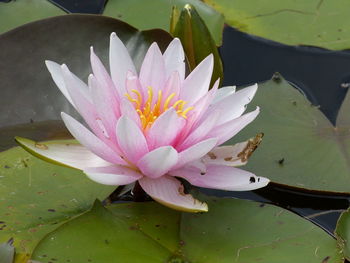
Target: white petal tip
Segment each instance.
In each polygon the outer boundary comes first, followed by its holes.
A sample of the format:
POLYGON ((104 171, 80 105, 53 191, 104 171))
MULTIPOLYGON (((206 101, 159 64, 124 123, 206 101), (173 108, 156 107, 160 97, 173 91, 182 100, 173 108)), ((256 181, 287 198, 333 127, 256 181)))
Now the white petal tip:
POLYGON ((207 203, 199 201, 200 200, 194 199, 189 193, 188 195, 193 199, 193 203, 192 206, 184 207, 186 206, 177 205, 173 203, 164 202, 163 200, 152 197, 154 200, 172 209, 183 212, 199 213, 202 212, 208 212, 208 207, 207 203))
POLYGON ((65 64, 63 64, 60 66, 63 71, 65 72, 69 72, 69 69, 67 65, 65 64))
POLYGON ((157 179, 151 179, 146 177, 142 178, 139 182, 141 186, 145 191, 148 194, 156 201, 170 208, 181 211, 188 212, 208 212, 208 205, 204 202, 202 202, 194 198, 191 194, 187 194, 184 192, 184 188, 181 182, 173 177, 163 176, 157 179))
POLYGON ((112 38, 118 37, 117 36, 115 32, 114 32, 112 32, 110 36, 112 38))
POLYGON ((49 60, 45 60, 45 63, 48 68, 53 65, 57 64, 58 63, 49 60))
POLYGON ((70 116, 64 112, 61 112, 61 115, 62 119, 67 118, 70 116))

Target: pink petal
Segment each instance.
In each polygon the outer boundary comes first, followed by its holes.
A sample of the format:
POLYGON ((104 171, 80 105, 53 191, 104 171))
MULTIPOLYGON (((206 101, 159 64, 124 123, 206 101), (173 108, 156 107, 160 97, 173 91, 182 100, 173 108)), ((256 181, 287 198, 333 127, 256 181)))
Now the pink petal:
POLYGON ((164 87, 163 92, 164 99, 163 101, 165 101, 165 99, 173 93, 176 94, 170 102, 175 102, 178 98, 180 91, 181 86, 181 82, 179 74, 176 70, 175 72, 172 73, 168 79, 164 87))
POLYGON ((203 140, 206 135, 212 130, 220 116, 220 112, 212 112, 211 114, 207 115, 205 119, 194 129, 184 141, 182 144, 177 147, 177 149, 181 151, 181 150, 185 149, 202 140, 203 140))
POLYGON ((183 186, 178 180, 172 177, 168 176, 163 176, 156 179, 152 179, 147 177, 143 177, 139 182, 141 186, 147 194, 151 196, 154 200, 170 208, 182 211, 189 212, 207 212, 208 210, 207 204, 199 201, 195 199, 189 194, 185 194, 183 186))
POLYGON ((89 75, 89 84, 91 91, 93 101, 95 108, 97 111, 98 115, 107 131, 106 137, 112 139, 115 143, 116 141, 115 129, 118 118, 120 115, 119 110, 119 106, 116 98, 112 92, 109 87, 101 85, 93 75, 89 75))
POLYGON ((101 167, 97 167, 85 168, 84 172, 90 179, 98 183, 108 185, 124 185, 132 183, 142 178, 142 174, 139 173, 127 167, 118 165, 114 165, 112 166, 101 167))
POLYGON ((174 176, 180 177, 185 179, 193 185, 206 188, 225 190, 232 191, 245 191, 257 189, 265 186, 269 183, 269 179, 262 177, 258 177, 251 173, 234 167, 217 165, 208 165, 205 173, 204 173, 197 169, 192 167, 185 167, 181 169, 171 172, 171 175, 174 176))
POLYGON ((213 55, 211 54, 205 58, 190 74, 185 80, 182 87, 180 97, 183 100, 187 101, 191 104, 195 103, 198 99, 205 95, 208 91, 212 74, 213 68, 213 55))
POLYGON ((247 125, 255 119, 259 113, 260 111, 258 106, 256 110, 243 115, 242 116, 215 127, 207 136, 208 137, 217 137, 218 139, 217 145, 219 145, 225 142, 234 136, 247 125))
POLYGON ((104 66, 100 60, 96 55, 94 51, 92 46, 90 49, 90 58, 93 74, 99 84, 99 88, 104 90, 100 91, 107 97, 106 100, 112 108, 110 110, 118 109, 117 108, 119 95, 115 86, 110 76, 104 66))
MULTIPOLYGON (((78 94, 88 101, 88 102, 92 102, 91 95, 87 85, 71 72, 65 64, 60 65, 61 72, 61 76, 60 82, 63 81, 66 91, 64 91, 68 93, 67 96, 69 96, 78 111, 79 111, 79 109, 76 104, 75 101, 74 94, 78 94), (73 95, 71 94, 74 93, 73 95)), ((58 76, 55 77, 58 78, 58 76)))
POLYGON ((162 146, 166 145, 170 145, 173 143, 177 136, 184 126, 186 122, 184 118, 178 116, 174 108, 170 108, 165 112, 158 117, 148 131, 147 138, 150 149, 153 149, 162 146))
POLYGON ((113 31, 110 37, 110 49, 109 58, 110 68, 112 79, 115 85, 118 90, 120 97, 124 96, 125 92, 126 92, 125 87, 125 81, 128 71, 131 71, 132 73, 136 73, 136 70, 128 51, 123 43, 117 36, 113 31))
POLYGON ((167 78, 174 72, 178 72, 181 81, 183 81, 185 76, 185 59, 183 47, 182 48, 181 42, 178 38, 174 38, 167 48, 163 55, 164 60, 165 64, 166 74, 167 78))
POLYGON ((117 137, 119 145, 124 153, 127 159, 134 164, 147 153, 149 152, 146 140, 142 132, 138 126, 132 120, 125 116, 122 116, 118 121, 116 131, 117 129, 117 137))
POLYGON ((257 90, 257 83, 255 85, 242 89, 226 97, 214 104, 210 106, 210 110, 221 110, 221 116, 218 121, 218 125, 239 117, 242 115, 246 108, 246 105, 251 101, 255 94, 257 90))
MULTIPOLYGON (((89 99, 85 96, 80 87, 79 89, 79 84, 73 76, 69 70, 66 65, 62 65, 61 69, 63 74, 64 81, 70 96, 77 110, 84 119, 85 121, 95 134, 107 144, 111 147, 113 147, 113 145, 105 135, 104 130, 98 122, 100 118, 96 111, 95 107, 92 103, 91 98, 89 99)), ((112 148, 116 150, 118 149, 112 148)))
POLYGON ((154 94, 158 94, 158 90, 162 88, 165 82, 165 66, 163 57, 161 52, 157 44, 153 43, 148 50, 142 64, 140 71, 139 78, 142 85, 144 89, 150 86, 153 90, 154 94))
POLYGON ((133 121, 140 127, 141 127, 141 123, 140 118, 134 107, 134 106, 128 99, 124 98, 121 101, 120 107, 121 115, 129 118, 133 121))
POLYGON ((146 154, 138 161, 137 166, 142 172, 145 175, 151 178, 157 178, 165 174, 177 163, 178 159, 178 153, 173 147, 169 146, 165 146, 156 149, 146 154))
POLYGON ((184 140, 190 133, 195 126, 196 128, 196 124, 201 121, 201 118, 207 114, 207 109, 210 104, 214 98, 218 88, 219 84, 219 80, 217 80, 214 84, 212 89, 202 97, 194 104, 193 105, 194 109, 189 112, 186 125, 182 132, 180 137, 178 139, 180 142, 184 140))
POLYGON ((62 111, 61 115, 64 122, 67 128, 74 137, 83 145, 95 154, 105 160, 111 163, 120 164, 126 164, 124 160, 114 151, 109 147, 102 141, 87 129, 83 125, 67 114, 62 111))
POLYGON ((179 153, 179 157, 178 162, 174 168, 172 169, 177 169, 183 166, 188 163, 192 162, 202 157, 210 151, 215 146, 217 142, 217 138, 211 138, 202 141, 179 153))
MULTIPOLYGON (((144 93, 143 89, 137 76, 138 75, 136 75, 130 71, 128 71, 126 76, 125 83, 126 92, 134 99, 135 99, 139 100, 138 95, 134 92, 132 91, 134 90, 139 92, 142 98, 146 98, 144 97, 148 94, 146 93, 144 93)), ((124 92, 123 96, 120 97, 126 97, 124 92)))

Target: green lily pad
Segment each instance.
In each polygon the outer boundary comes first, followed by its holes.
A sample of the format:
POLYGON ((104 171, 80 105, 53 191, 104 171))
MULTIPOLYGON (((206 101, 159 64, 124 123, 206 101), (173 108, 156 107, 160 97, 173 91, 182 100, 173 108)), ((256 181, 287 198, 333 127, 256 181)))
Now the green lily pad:
POLYGON ((350 260, 350 242, 349 244, 350 238, 350 211, 348 208, 348 210, 342 213, 338 220, 335 232, 338 242, 338 244, 344 256, 347 260, 350 260))
MULTIPOLYGON (((89 64, 90 46, 94 46, 94 50, 101 58, 104 63, 108 68, 109 35, 115 31, 126 45, 137 66, 139 66, 150 44, 155 41, 164 49, 172 39, 168 33, 162 30, 139 31, 127 24, 116 19, 94 15, 67 15, 42 20, 21 26, 0 36, 0 50, 6 50, 6 52, 0 52, 0 69, 1 89, 0 104, 4 106, 0 115, 0 127, 6 127, 14 125, 22 125, 34 122, 39 127, 38 122, 53 120, 60 120, 60 112, 64 111, 78 118, 78 116, 54 83, 45 65, 44 60, 51 60, 61 63, 66 63, 75 74, 87 82, 87 77, 91 70, 89 64)), ((0 145, 11 146, 7 143, 9 138, 17 135, 26 136, 25 132, 36 133, 28 127, 17 127, 21 134, 15 133, 16 129, 6 128, 6 132, 0 129, 0 135, 6 134, 0 140, 5 142, 0 145)), ((52 130, 46 129, 45 135, 52 130)), ((35 136, 37 140, 43 139, 35 136)), ((55 122, 55 127, 60 126, 55 122)))
POLYGON ((296 215, 283 209, 270 205, 265 205, 251 201, 228 199, 209 199, 210 212, 203 214, 188 214, 170 210, 154 202, 144 203, 127 203, 117 204, 104 208, 97 202, 91 211, 64 224, 44 238, 35 249, 33 259, 48 263, 54 258, 56 262, 122 262, 183 263, 196 262, 207 263, 249 262, 278 263, 282 261, 286 263, 305 262, 316 263, 325 262, 330 263, 343 262, 335 240, 320 228, 296 215))
POLYGON ((20 147, 16 147, 0 153, 0 230, 0 243, 5 242, 12 238, 14 239, 14 245, 16 249, 16 262, 22 262, 32 251, 38 241, 48 233, 55 229, 64 222, 90 209, 92 204, 96 198, 105 199, 116 187, 97 184, 89 179, 80 171, 50 164, 39 159, 29 154, 20 147))
POLYGON ((38 20, 50 17, 55 16, 66 14, 63 10, 54 5, 47 0, 40 0, 30 1, 11 1, 7 3, 0 2, 0 15, 1 19, 0 28, 0 33, 2 33, 27 23, 38 20))
POLYGON ((345 0, 334 1, 312 0, 307 1, 301 0, 288 0, 284 1, 274 0, 253 1, 237 0, 203 0, 203 1, 225 15, 226 23, 242 31, 286 44, 293 45, 311 45, 325 48, 338 50, 350 48, 350 22, 348 18, 348 11, 350 7, 350 3, 345 0))
POLYGON ((252 156, 245 168, 260 176, 265 176, 275 183, 298 188, 326 192, 350 193, 350 157, 349 153, 350 147, 350 132, 349 128, 350 120, 350 93, 348 93, 339 111, 335 128, 323 114, 317 106, 312 105, 301 93, 276 73, 273 79, 260 85, 257 93, 247 110, 253 110, 256 106, 261 106, 261 112, 257 118, 232 140, 228 144, 261 132, 265 134, 261 145, 252 156))
POLYGON ((107 2, 104 13, 104 15, 118 18, 142 30, 145 30, 153 28, 160 28, 168 31, 170 26, 170 19, 173 6, 177 6, 177 8, 181 10, 186 4, 190 4, 194 6, 205 22, 217 45, 221 45, 222 37, 222 32, 224 24, 224 19, 221 13, 218 12, 209 6, 198 0, 130 0, 126 1, 120 0, 113 0, 107 2))
MULTIPOLYGON (((159 28, 169 31, 171 10, 174 5, 181 9, 187 3, 194 5, 206 23, 217 44, 221 46, 222 36, 222 31, 224 23, 224 19, 223 15, 214 9, 198 0, 130 0, 126 1, 118 0, 112 0, 107 2, 103 15, 119 19, 128 23, 142 30, 147 30, 155 28, 159 28)), ((2 33, 27 23, 45 18, 66 14, 63 10, 57 7, 47 0, 37 0, 35 1, 12 1, 8 3, 0 3, 0 15, 2 23, 0 25, 0 33, 2 33)))

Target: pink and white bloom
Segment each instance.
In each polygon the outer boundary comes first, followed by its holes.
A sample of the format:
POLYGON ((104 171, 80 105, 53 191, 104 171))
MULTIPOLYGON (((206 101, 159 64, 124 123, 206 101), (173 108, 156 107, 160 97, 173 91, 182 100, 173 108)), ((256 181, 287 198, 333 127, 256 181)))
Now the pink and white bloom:
POLYGON ((155 200, 169 207, 185 211, 208 211, 207 205, 184 193, 182 183, 176 178, 183 178, 195 186, 233 191, 252 190, 268 185, 269 180, 235 167, 245 164, 246 159, 238 157, 246 150, 248 142, 241 143, 231 146, 218 146, 235 135, 248 124, 255 119, 259 112, 259 108, 251 112, 242 115, 257 90, 257 84, 235 92, 235 87, 225 87, 218 90, 219 80, 209 89, 213 67, 213 56, 209 55, 185 78, 184 52, 180 40, 175 38, 163 54, 155 42, 150 46, 146 54, 139 73, 137 72, 126 48, 116 34, 112 33, 110 39, 110 75, 91 47, 91 59, 92 73, 89 77, 87 85, 72 73, 65 64, 61 65, 51 61, 46 61, 46 65, 59 89, 84 119, 88 128, 67 114, 62 112, 62 118, 67 128, 80 144, 49 144, 42 147, 20 138, 21 145, 33 152, 58 163, 82 170, 91 179, 99 183, 109 185, 123 185, 138 182, 145 192, 155 200))

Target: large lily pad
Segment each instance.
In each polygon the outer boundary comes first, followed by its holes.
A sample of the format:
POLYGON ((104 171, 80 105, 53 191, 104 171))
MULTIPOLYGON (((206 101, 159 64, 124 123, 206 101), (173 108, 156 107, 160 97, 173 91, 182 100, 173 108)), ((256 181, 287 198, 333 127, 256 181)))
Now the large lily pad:
MULTIPOLYGON (((86 81, 88 75, 91 71, 89 64, 89 47, 92 45, 107 67, 108 63, 109 37, 111 32, 115 31, 126 45, 137 66, 139 66, 149 45, 156 40, 163 50, 172 39, 170 35, 164 31, 160 30, 140 31, 121 21, 111 18, 94 15, 68 15, 41 20, 19 27, 0 36, 0 69, 1 91, 0 102, 2 106, 0 118, 0 127, 60 119, 60 112, 64 111, 78 117, 75 112, 53 82, 44 62, 46 60, 51 60, 61 63, 66 63, 74 73, 86 81)), ((6 141, 12 135, 8 132, 14 130, 6 128, 6 132, 0 132, 6 134, 6 141)), ((13 132, 12 136, 19 135, 13 132)), ((20 136, 26 136, 23 132, 20 136)))
POLYGON ((293 45, 311 45, 338 50, 350 48, 350 31, 348 30, 350 23, 348 16, 348 11, 350 7, 350 3, 345 0, 332 1, 314 0, 305 1, 303 0, 287 0, 283 1, 275 0, 249 1, 241 0, 203 0, 208 4, 220 12, 224 14, 227 23, 243 31, 262 37, 283 43, 293 45))
POLYGON ((16 262, 25 262, 26 257, 30 254, 37 243, 41 238, 64 222, 79 214, 83 213, 89 209, 96 198, 104 199, 113 191, 115 187, 96 184, 90 180, 80 171, 50 164, 43 161, 29 154, 20 147, 16 147, 0 153, 0 243, 5 242, 13 237, 16 250, 16 262))
POLYGON ((282 259, 284 263, 307 262, 312 263, 328 262, 343 262, 335 240, 315 225, 290 212, 277 207, 244 200, 224 199, 219 200, 211 199, 209 203, 210 211, 204 214, 190 214, 173 211, 156 203, 128 203, 112 205, 107 209, 96 203, 91 211, 63 225, 45 237, 35 249, 33 259, 46 263, 54 259, 58 262, 146 262, 159 263, 170 262, 175 263, 196 262, 207 263, 245 262, 280 263, 282 259))
POLYGON ((336 127, 323 115, 318 106, 311 105, 304 95, 276 74, 273 79, 261 85, 254 99, 250 104, 250 110, 257 105, 261 107, 261 112, 257 119, 232 140, 238 140, 249 137, 258 132, 265 132, 263 142, 251 158, 246 168, 260 176, 266 176, 275 183, 309 190, 333 192, 350 193, 350 158, 349 154, 350 146, 350 125, 350 92, 346 97, 337 116, 336 127))
POLYGON ((33 1, 27 0, 25 1, 9 1, 8 3, 0 2, 0 15, 1 19, 0 28, 0 33, 5 32, 9 30, 27 23, 49 17, 66 14, 65 12, 58 7, 54 5, 47 0, 37 0, 33 1))

